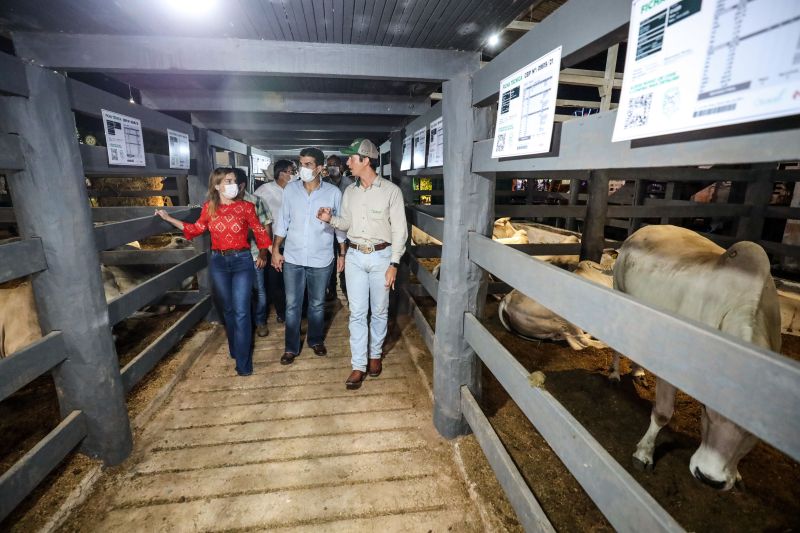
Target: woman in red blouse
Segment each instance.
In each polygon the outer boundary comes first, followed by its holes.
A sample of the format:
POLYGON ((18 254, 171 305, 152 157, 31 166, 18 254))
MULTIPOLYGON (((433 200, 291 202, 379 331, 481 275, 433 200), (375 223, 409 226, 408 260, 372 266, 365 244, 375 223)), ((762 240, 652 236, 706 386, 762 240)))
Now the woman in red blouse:
POLYGON ((208 200, 203 206, 200 216, 195 223, 184 223, 172 217, 164 210, 157 210, 156 214, 182 231, 187 239, 192 239, 208 230, 211 235, 211 252, 209 268, 214 292, 222 307, 230 354, 236 361, 236 370, 239 376, 252 375, 252 356, 251 293, 255 271, 248 241, 248 230, 252 230, 259 250, 256 266, 262 269, 266 264, 266 254, 271 245, 271 239, 267 231, 260 223, 253 204, 242 200, 244 190, 237 185, 235 175, 231 168, 217 168, 212 173, 209 180, 208 200))

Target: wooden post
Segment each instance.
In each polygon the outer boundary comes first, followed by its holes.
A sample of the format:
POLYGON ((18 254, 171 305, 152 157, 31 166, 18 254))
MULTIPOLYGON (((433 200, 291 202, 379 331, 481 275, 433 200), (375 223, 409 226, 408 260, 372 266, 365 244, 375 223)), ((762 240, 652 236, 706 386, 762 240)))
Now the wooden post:
MULTIPOLYGON (((397 183, 398 181, 403 197, 405 207, 413 207, 413 179, 400 169, 402 157, 402 130, 392 131, 390 138, 390 157, 391 175, 383 177, 397 183)), ((397 285, 401 287, 408 287, 410 278, 410 268, 408 254, 401 261, 398 273, 397 285)), ((407 315, 411 312, 411 307, 401 291, 392 302, 392 310, 399 314, 407 315)), ((411 238, 412 232, 410 222, 407 218, 407 237, 406 248, 407 252, 411 252, 411 238)))
POLYGON ((586 215, 582 237, 580 259, 585 260, 600 261, 605 242, 605 227, 607 211, 608 191, 608 173, 604 171, 591 171, 588 185, 589 191, 586 215))
POLYGON ((757 242, 761 240, 764 224, 765 212, 770 202, 774 186, 772 178, 772 166, 759 166, 752 171, 756 174, 756 180, 748 182, 744 200, 744 204, 750 206, 751 210, 749 216, 741 218, 737 227, 736 238, 743 240, 747 240, 757 242))
POLYGON ((469 311, 480 317, 485 299, 486 275, 479 267, 468 259, 468 233, 473 230, 487 236, 491 234, 495 183, 493 178, 471 173, 472 149, 475 136, 486 135, 488 110, 472 110, 472 77, 463 73, 443 85, 444 166, 445 206, 443 250, 437 301, 436 335, 434 345, 434 425, 443 436, 450 438, 467 433, 469 428, 462 415, 460 387, 466 384, 474 396, 479 397, 481 386, 480 360, 464 338, 464 314, 469 311))
POLYGON ((180 175, 175 177, 176 182, 176 186, 178 193, 178 201, 179 205, 189 205, 188 178, 186 175, 180 175))
POLYGON ((24 171, 9 173, 7 177, 21 236, 41 238, 48 269, 32 276, 32 280, 40 324, 43 333, 59 330, 63 336, 68 358, 53 370, 62 418, 74 410, 81 410, 87 418, 88 434, 81 444, 81 451, 110 465, 121 463, 131 452, 132 437, 119 365, 111 332, 88 198, 86 192, 82 162, 75 134, 75 125, 64 76, 29 64, 25 68, 30 94, 29 98, 0 97, 0 122, 23 140, 20 144, 26 167, 24 171))
MULTIPOLYGON (((666 184, 665 194, 664 198, 666 202, 673 200, 679 199, 681 191, 681 184, 671 181, 666 184)), ((675 224, 677 219, 672 219, 668 217, 663 217, 659 220, 661 224, 675 224)), ((679 226, 680 220, 677 220, 679 226)))
MULTIPOLYGON (((634 183, 634 191, 632 201, 632 206, 641 206, 645 205, 645 201, 646 193, 649 182, 643 179, 637 179, 634 183)), ((629 220, 628 235, 630 235, 639 229, 642 224, 642 219, 638 217, 631 217, 629 220)))
MULTIPOLYGON (((191 205, 201 205, 205 202, 207 197, 209 177, 215 165, 213 150, 208 143, 208 130, 201 128, 196 128, 193 146, 196 160, 196 175, 188 175, 188 187, 189 201, 191 205)), ((211 290, 208 269, 205 268, 197 272, 198 286, 199 292, 203 295, 210 294, 211 290)), ((195 250, 199 253, 208 253, 210 246, 210 237, 208 233, 194 238, 193 243, 195 250)), ((219 319, 214 307, 205 318, 209 321, 219 319)))
MULTIPOLYGON (((574 206, 578 205, 581 180, 572 178, 570 181, 569 198, 569 204, 567 205, 574 206)), ((576 217, 567 217, 565 226, 567 230, 573 231, 577 231, 578 227, 576 217)))

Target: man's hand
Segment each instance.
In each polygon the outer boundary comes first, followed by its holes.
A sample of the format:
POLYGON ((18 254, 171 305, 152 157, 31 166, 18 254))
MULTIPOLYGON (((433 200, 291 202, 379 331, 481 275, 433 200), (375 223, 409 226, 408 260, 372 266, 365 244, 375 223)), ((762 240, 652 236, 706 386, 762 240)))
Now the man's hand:
POLYGON ((317 218, 322 221, 328 223, 331 221, 332 214, 331 211, 332 211, 330 207, 320 207, 317 214, 317 218))
POLYGON ((260 249, 259 254, 256 260, 256 267, 257 269, 262 270, 267 264, 267 257, 266 259, 267 250, 265 249, 260 249))
POLYGON ((271 264, 274 269, 279 272, 282 272, 282 268, 284 261, 284 257, 278 249, 273 248, 272 255, 271 264))
POLYGON ((340 273, 344 271, 345 267, 345 256, 340 254, 337 258, 336 269, 337 273, 340 273))
POLYGON ((397 268, 390 265, 387 270, 385 274, 385 288, 391 288, 393 291, 395 287, 395 283, 397 272, 397 268))

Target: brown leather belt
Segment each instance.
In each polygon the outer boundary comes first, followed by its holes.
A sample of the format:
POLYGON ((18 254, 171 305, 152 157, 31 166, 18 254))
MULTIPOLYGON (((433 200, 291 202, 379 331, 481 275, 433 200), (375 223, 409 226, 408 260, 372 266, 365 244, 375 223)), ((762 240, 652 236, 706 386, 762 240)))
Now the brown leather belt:
POLYGON ((241 249, 236 249, 216 250, 212 249, 212 253, 213 253, 225 256, 229 255, 233 255, 241 252, 250 251, 250 248, 239 248, 241 249))
POLYGON ((348 247, 359 251, 365 254, 369 254, 375 251, 382 250, 390 246, 390 243, 384 242, 377 244, 357 244, 353 242, 348 242, 348 247))

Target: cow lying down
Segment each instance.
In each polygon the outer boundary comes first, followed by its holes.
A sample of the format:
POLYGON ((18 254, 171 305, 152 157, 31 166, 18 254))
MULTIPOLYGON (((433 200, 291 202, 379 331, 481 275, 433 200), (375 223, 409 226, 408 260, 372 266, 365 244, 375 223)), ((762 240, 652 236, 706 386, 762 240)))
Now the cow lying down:
MULTIPOLYGON (((726 250, 692 231, 682 228, 664 225, 644 227, 633 234, 622 244, 613 274, 614 288, 650 305, 697 321, 753 344, 777 352, 781 346, 781 320, 777 294, 767 255, 761 247, 751 242, 738 242, 726 250)), ((714 488, 728 490, 739 480, 738 463, 755 445, 757 438, 710 408, 704 406, 702 412, 702 443, 690 460, 690 471, 695 478, 714 488)), ((676 387, 657 377, 656 397, 649 428, 637 446, 634 458, 635 465, 648 469, 652 468, 656 437, 661 428, 667 424, 673 415, 676 387)), ((689 357, 693 354, 676 353, 675 357, 689 357)))

